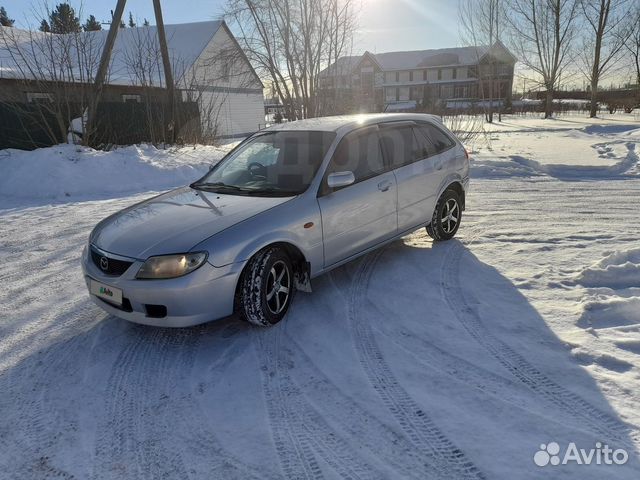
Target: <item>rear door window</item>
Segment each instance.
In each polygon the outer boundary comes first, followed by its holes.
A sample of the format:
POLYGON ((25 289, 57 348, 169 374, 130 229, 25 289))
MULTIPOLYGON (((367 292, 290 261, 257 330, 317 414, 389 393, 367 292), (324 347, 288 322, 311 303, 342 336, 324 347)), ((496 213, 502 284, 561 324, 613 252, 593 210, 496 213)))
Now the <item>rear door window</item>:
POLYGON ((422 124, 418 126, 419 133, 420 133, 430 140, 433 145, 435 150, 434 154, 440 153, 450 148, 455 145, 454 141, 440 129, 433 125, 429 124, 422 124))
POLYGON ((436 150, 429 138, 417 131, 415 127, 409 124, 396 127, 392 125, 381 129, 380 134, 384 151, 392 168, 396 169, 426 158, 435 154, 436 150))

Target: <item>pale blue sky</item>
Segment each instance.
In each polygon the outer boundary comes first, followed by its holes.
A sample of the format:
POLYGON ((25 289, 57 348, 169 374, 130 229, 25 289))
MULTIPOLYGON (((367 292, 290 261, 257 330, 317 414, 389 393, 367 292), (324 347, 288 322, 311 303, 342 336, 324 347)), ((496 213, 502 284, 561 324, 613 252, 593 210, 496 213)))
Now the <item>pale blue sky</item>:
MULTIPOLYGON (((449 47, 458 45, 457 0, 362 0, 362 12, 360 18, 360 29, 356 39, 356 52, 368 50, 375 52, 449 47)), ((225 0, 166 0, 162 2, 165 23, 183 23, 208 20, 218 18, 225 0)), ((11 18, 16 19, 17 26, 24 28, 29 24, 39 24, 39 20, 35 21, 34 10, 43 11, 41 0, 0 0, 0 4, 6 8, 11 18)), ((69 2, 75 7, 83 5, 82 21, 90 14, 94 14, 98 20, 106 22, 110 19, 110 9, 115 8, 116 0, 84 0, 83 2, 73 0, 69 2)), ((126 18, 130 10, 141 23, 146 16, 153 24, 154 14, 151 0, 127 0, 126 18)), ((59 2, 55 0, 50 0, 51 5, 59 2)))

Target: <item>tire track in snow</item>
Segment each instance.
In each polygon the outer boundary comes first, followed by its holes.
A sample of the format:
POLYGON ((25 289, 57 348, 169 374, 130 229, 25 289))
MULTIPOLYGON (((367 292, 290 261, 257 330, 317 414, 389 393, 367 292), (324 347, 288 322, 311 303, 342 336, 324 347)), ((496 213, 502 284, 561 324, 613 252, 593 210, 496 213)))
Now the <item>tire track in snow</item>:
MULTIPOLYGON (((134 327, 135 338, 121 353, 110 379, 106 398, 114 398, 108 403, 107 414, 108 422, 102 426, 103 436, 97 441, 96 456, 100 461, 100 471, 94 473, 94 478, 101 478, 107 472, 111 472, 115 460, 117 469, 134 464, 134 471, 118 472, 128 478, 188 478, 189 476, 181 450, 165 444, 166 439, 175 439, 176 425, 188 437, 183 441, 189 448, 189 454, 206 464, 206 471, 219 473, 222 479, 275 479, 265 468, 259 471, 245 464, 226 451, 212 432, 203 425, 203 420, 190 396, 175 398, 171 394, 176 382, 192 369, 200 337, 200 330, 161 330, 153 331, 144 327, 134 327), (162 405, 166 402, 167 415, 161 415, 162 405), (152 421, 148 422, 142 417, 152 417, 152 421), (172 424, 165 421, 170 417, 172 424)), ((217 368, 224 368, 233 358, 228 356, 217 368)))
POLYGON ((15 451, 10 457, 20 460, 4 466, 5 473, 12 472, 11 478, 36 478, 42 475, 54 475, 58 478, 75 478, 70 474, 53 466, 50 461, 51 449, 57 441, 58 433, 55 422, 57 411, 48 409, 47 397, 52 380, 83 345, 77 336, 64 341, 55 351, 55 355, 49 353, 39 354, 28 360, 28 367, 23 365, 20 372, 13 372, 0 376, 0 387, 6 395, 6 400, 11 402, 11 409, 18 409, 18 425, 13 425, 25 439, 10 445, 3 441, 5 452, 15 451), (18 386, 25 388, 24 377, 29 376, 31 380, 28 385, 32 390, 23 392, 13 384, 13 378, 18 375, 18 386))
POLYGON ((131 339, 115 360, 115 365, 109 378, 106 397, 105 417, 98 425, 95 454, 98 471, 94 470, 94 478, 101 478, 105 473, 120 469, 120 474, 128 478, 159 478, 165 475, 187 478, 187 472, 175 450, 167 448, 165 444, 166 439, 171 437, 170 431, 162 421, 147 422, 147 417, 161 418, 157 411, 162 399, 156 395, 164 390, 174 370, 180 370, 183 365, 169 364, 167 357, 161 353, 169 342, 171 334, 160 330, 152 332, 142 327, 134 326, 130 331, 131 339))
POLYGON ((277 337, 272 329, 254 334, 257 338, 256 344, 262 378, 262 383, 273 440, 283 472, 288 479, 316 479, 323 478, 322 472, 309 441, 296 423, 287 402, 287 398, 290 393, 279 381, 280 369, 277 353, 277 337))
POLYGON ((460 283, 460 262, 464 253, 461 243, 452 243, 446 253, 442 264, 441 281, 442 294, 448 305, 467 332, 519 381, 535 393, 562 410, 567 415, 577 420, 583 429, 587 429, 596 434, 634 448, 638 435, 632 427, 609 414, 598 409, 576 394, 568 390, 549 378, 521 355, 501 340, 497 338, 486 328, 476 312, 470 307, 460 283))
POLYGON ((287 336, 287 344, 295 348, 295 363, 302 366, 300 377, 296 382, 309 395, 322 405, 330 405, 325 414, 365 448, 404 478, 424 479, 429 473, 430 465, 424 461, 408 438, 370 413, 354 399, 340 390, 315 364, 293 337, 287 336))
MULTIPOLYGON (((247 464, 223 448, 220 441, 202 419, 207 417, 207 411, 202 408, 198 402, 193 400, 191 395, 180 397, 183 401, 173 406, 172 412, 176 417, 175 423, 181 426, 185 432, 189 432, 189 437, 184 441, 189 455, 196 458, 199 463, 204 461, 207 474, 215 478, 246 480, 276 480, 280 477, 265 467, 256 468, 247 464)), ((179 341, 174 341, 170 349, 164 351, 173 362, 175 356, 181 356, 185 358, 177 362, 185 364, 185 369, 180 374, 191 370, 195 362, 197 350, 202 340, 202 336, 208 327, 203 326, 190 330, 180 331, 179 341)), ((228 339, 225 346, 213 360, 211 373, 222 372, 235 360, 243 345, 239 345, 237 340, 228 339)), ((223 332, 229 328, 222 330, 213 330, 224 337, 223 332)))
POLYGON ((377 343, 370 325, 360 314, 374 267, 387 248, 383 247, 375 252, 364 257, 353 279, 348 308, 349 322, 355 347, 362 366, 373 388, 414 445, 429 462, 434 471, 430 471, 430 476, 438 478, 481 479, 485 477, 463 452, 450 441, 400 384, 385 361, 384 356, 377 343))
POLYGON ((324 478, 314 452, 318 454, 342 479, 365 479, 384 478, 381 474, 362 461, 345 440, 334 431, 324 418, 306 399, 288 372, 290 363, 281 345, 282 335, 281 326, 255 332, 257 350, 260 358, 264 392, 275 444, 286 478, 324 478), (290 453, 295 452, 294 459, 290 453))

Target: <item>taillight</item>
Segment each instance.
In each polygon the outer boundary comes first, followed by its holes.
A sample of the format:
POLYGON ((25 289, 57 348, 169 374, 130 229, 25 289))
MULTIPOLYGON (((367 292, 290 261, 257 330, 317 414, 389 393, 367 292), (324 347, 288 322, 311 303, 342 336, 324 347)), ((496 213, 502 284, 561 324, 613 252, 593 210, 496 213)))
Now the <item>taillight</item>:
POLYGON ((466 148, 463 147, 464 153, 467 160, 469 160, 469 154, 466 148))

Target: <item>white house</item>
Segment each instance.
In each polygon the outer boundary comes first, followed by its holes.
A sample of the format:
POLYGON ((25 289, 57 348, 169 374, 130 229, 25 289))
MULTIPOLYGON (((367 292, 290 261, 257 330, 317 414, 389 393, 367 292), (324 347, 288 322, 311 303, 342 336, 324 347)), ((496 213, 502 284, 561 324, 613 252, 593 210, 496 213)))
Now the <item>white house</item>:
MULTIPOLYGON (((198 102, 203 132, 220 139, 244 137, 260 129, 264 122, 264 108, 263 85, 232 33, 224 21, 208 21, 188 24, 165 25, 165 28, 175 87, 184 99, 198 102)), ((107 30, 62 35, 0 27, 0 102, 23 102, 46 101, 56 89, 73 87, 80 92, 80 85, 90 85, 93 81, 107 35, 107 30)), ((145 96, 157 98, 165 82, 156 26, 151 26, 119 29, 112 55, 103 97, 103 101, 143 102, 145 96)))

